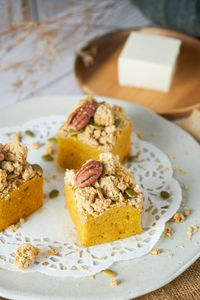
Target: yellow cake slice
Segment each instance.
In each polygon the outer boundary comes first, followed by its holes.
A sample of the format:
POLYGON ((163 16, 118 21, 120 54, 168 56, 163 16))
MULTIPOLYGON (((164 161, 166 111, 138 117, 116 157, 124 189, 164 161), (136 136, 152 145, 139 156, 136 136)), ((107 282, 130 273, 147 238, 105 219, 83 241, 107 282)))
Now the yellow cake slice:
POLYGON ((78 171, 67 169, 65 176, 65 189, 66 207, 77 230, 80 241, 83 247, 85 247, 121 239, 133 235, 142 233, 141 222, 141 215, 143 198, 138 185, 135 184, 134 179, 130 172, 121 165, 117 157, 110 153, 101 153, 99 161, 91 159, 84 164, 78 171))
POLYGON ((121 163, 125 157, 131 153, 131 135, 133 127, 133 122, 126 116, 122 107, 116 105, 112 106, 106 102, 98 103, 92 96, 86 96, 86 98, 78 102, 77 106, 74 109, 69 116, 67 120, 59 129, 57 133, 58 149, 58 153, 57 160, 58 164, 65 168, 79 169, 84 162, 92 158, 98 160, 101 153, 106 152, 110 152, 119 156, 121 163))
POLYGON ((25 217, 35 211, 42 206, 43 202, 43 183, 42 170, 39 165, 32 165, 27 162, 27 148, 25 145, 15 142, 4 145, 0 144, 0 231, 6 228, 10 225, 17 223, 20 219, 25 217))

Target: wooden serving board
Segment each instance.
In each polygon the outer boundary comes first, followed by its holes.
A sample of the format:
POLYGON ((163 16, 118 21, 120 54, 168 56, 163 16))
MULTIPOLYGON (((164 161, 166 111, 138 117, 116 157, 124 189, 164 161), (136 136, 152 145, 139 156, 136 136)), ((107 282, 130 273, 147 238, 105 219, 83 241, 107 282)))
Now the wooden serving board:
POLYGON ((85 93, 93 94, 126 100, 149 108, 155 112, 172 119, 187 115, 195 108, 200 108, 200 41, 187 35, 174 31, 158 28, 131 28, 133 29, 124 30, 110 33, 94 39, 87 44, 81 51, 84 53, 96 48, 97 52, 91 65, 88 66, 84 63, 83 56, 78 53, 75 62, 75 71, 76 77, 80 86, 85 93), (133 31, 139 31, 166 36, 174 37, 182 40, 182 44, 180 54, 178 58, 177 68, 172 83, 171 89, 168 93, 146 89, 131 87, 123 87, 118 84, 117 60, 120 53, 128 36, 133 31))

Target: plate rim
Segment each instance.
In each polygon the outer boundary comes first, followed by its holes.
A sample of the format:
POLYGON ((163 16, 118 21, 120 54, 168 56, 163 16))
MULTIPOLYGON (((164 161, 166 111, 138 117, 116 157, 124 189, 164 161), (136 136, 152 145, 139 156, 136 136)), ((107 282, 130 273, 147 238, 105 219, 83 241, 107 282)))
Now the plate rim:
MULTIPOLYGON (((167 284, 176 278, 181 274, 197 260, 200 256, 200 244, 194 256, 183 264, 177 271, 166 280, 162 280, 162 282, 151 287, 146 289, 144 293, 138 293, 138 295, 133 294, 135 298, 151 292, 160 288, 167 284)), ((36 101, 40 101, 42 99, 46 101, 51 98, 52 99, 56 99, 60 98, 65 99, 70 97, 79 99, 84 95, 78 94, 73 95, 57 95, 45 96, 31 97, 25 101, 11 105, 9 105, 5 108, 1 110, 0 115, 4 113, 8 113, 11 107, 14 109, 17 107, 27 105, 31 102, 34 106, 36 101)), ((42 295, 41 294, 39 298, 37 293, 30 295, 25 292, 14 289, 8 290, 0 285, 0 293, 2 297, 12 297, 12 299, 27 299, 27 295, 31 299, 35 299, 37 296, 37 299, 46 299, 49 298, 49 295, 42 295)), ((171 126, 175 126, 181 132, 185 134, 200 148, 198 142, 190 135, 181 128, 145 107, 119 99, 106 97, 97 95, 96 97, 102 99, 106 99, 119 102, 122 105, 123 101, 131 105, 136 106, 143 110, 153 115, 157 118, 162 119, 163 122, 167 122, 171 126)), ((128 299, 132 296, 130 292, 122 298, 124 299, 128 299)), ((93 296, 87 295, 87 299, 93 299, 93 296)), ((115 295, 115 299, 122 299, 120 295, 117 298, 115 295)), ((55 297, 58 299, 64 299, 62 296, 60 297, 55 297)), ((13 272, 6 270, 0 269, 7 272, 13 272)), ((73 298, 67 298, 70 299, 75 299, 75 295, 73 298)), ((4 127, 1 124, 0 127, 4 127)), ((38 272, 32 272, 35 274, 38 272)), ((47 275, 42 274, 46 277, 47 275)), ((86 299, 86 298, 82 298, 82 299, 86 299)), ((38 116, 39 117, 42 115, 38 116)))

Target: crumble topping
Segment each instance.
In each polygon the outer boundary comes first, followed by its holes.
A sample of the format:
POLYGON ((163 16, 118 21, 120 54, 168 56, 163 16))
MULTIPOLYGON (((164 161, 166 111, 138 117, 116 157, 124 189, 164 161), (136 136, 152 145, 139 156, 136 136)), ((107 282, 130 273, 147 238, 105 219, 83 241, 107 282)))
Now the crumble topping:
POLYGON ((27 147, 23 144, 18 143, 20 142, 13 142, 4 145, 0 143, 0 151, 4 156, 3 161, 0 161, 0 198, 9 197, 9 191, 15 188, 17 188, 23 183, 31 179, 37 175, 37 172, 33 168, 31 164, 26 161, 27 157, 27 147))
MULTIPOLYGON (((91 122, 79 133, 75 136, 82 142, 92 146, 97 146, 103 151, 111 151, 116 142, 118 136, 121 132, 124 127, 128 127, 133 125, 132 121, 126 116, 122 107, 116 105, 112 106, 107 103, 99 103, 91 96, 86 96, 85 99, 80 100, 77 104, 74 109, 75 109, 84 104, 90 102, 94 102, 99 104, 94 115, 91 122)), ((57 135, 62 138, 66 138, 69 136, 69 132, 72 126, 64 124, 59 128, 57 135)))
POLYGON ((39 248, 35 247, 29 243, 26 243, 21 245, 17 248, 16 253, 14 264, 20 269, 24 269, 28 268, 28 267, 34 260, 34 259, 40 255, 41 251, 39 248))
MULTIPOLYGON (((122 206, 129 205, 133 206, 138 209, 142 210, 142 203, 143 201, 141 192, 139 186, 134 183, 133 177, 129 171, 121 165, 117 157, 110 153, 102 153, 99 160, 104 164, 103 173, 95 183, 94 185, 89 186, 82 188, 77 187, 75 179, 76 174, 76 170, 67 169, 65 175, 65 185, 74 187, 75 193, 75 198, 77 203, 78 211, 82 214, 84 221, 87 221, 89 215, 96 217, 100 215, 109 208, 115 206, 122 206), (133 196, 128 196, 126 192, 127 189, 131 189, 133 196)), ((89 162, 87 161, 85 164, 89 162)))

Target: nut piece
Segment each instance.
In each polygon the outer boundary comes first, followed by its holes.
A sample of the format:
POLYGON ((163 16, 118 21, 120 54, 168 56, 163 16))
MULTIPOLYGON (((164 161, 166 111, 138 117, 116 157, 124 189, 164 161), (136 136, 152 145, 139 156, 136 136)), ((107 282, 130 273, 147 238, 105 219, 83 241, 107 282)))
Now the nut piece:
POLYGON ((100 176, 101 176, 103 169, 103 165, 100 161, 92 160, 82 166, 77 173, 75 178, 76 184, 78 187, 82 188, 87 187, 95 183, 100 176))
POLYGON ((72 125, 72 128, 75 130, 79 130, 83 128, 88 125, 90 120, 94 115, 98 104, 94 102, 92 103, 86 103, 82 105, 73 111, 69 116, 66 122, 67 125, 72 125))
POLYGON ((4 160, 4 155, 0 150, 0 162, 4 160))

